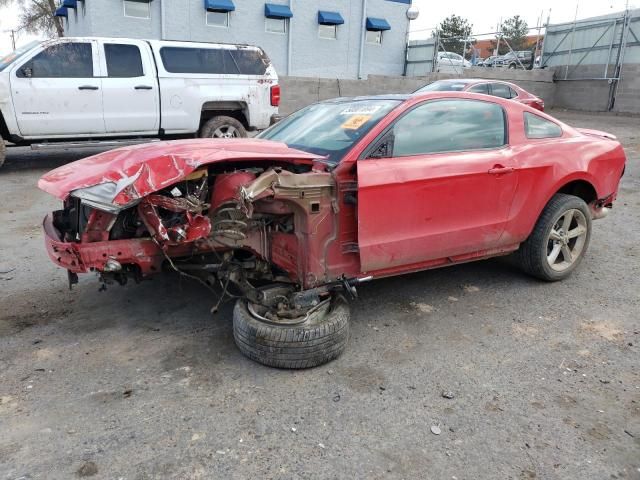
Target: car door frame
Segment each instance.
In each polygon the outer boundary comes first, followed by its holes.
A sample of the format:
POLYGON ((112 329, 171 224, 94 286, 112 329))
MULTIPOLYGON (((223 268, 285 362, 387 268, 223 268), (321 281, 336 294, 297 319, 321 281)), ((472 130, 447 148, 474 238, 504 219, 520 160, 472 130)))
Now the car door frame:
MULTIPOLYGON (((362 223, 360 206, 358 209, 358 242, 360 254, 360 262, 363 273, 375 273, 376 276, 394 274, 404 271, 413 271, 449 263, 454 263, 515 250, 518 246, 507 238, 503 240, 503 235, 507 228, 511 206, 517 186, 517 166, 511 154, 510 132, 511 122, 507 107, 498 102, 468 98, 466 100, 484 101, 499 106, 503 112, 505 123, 505 144, 499 147, 430 153, 430 154, 396 157, 401 162, 419 161, 414 157, 423 157, 430 156, 442 158, 446 155, 457 155, 466 156, 470 159, 478 156, 478 152, 495 153, 502 156, 502 160, 509 163, 508 169, 515 174, 511 178, 511 185, 506 204, 502 206, 500 233, 495 233, 491 241, 487 243, 486 248, 468 248, 464 251, 451 252, 435 255, 426 254, 419 258, 414 255, 411 262, 398 263, 397 259, 388 262, 394 255, 392 246, 385 250, 381 242, 374 242, 369 245, 363 244, 360 227, 362 223), (382 259, 369 262, 362 254, 382 259)), ((381 143, 398 121, 415 109, 427 103, 440 100, 460 100, 460 98, 442 97, 415 103, 385 125, 371 141, 359 153, 356 161, 358 165, 362 162, 385 160, 395 158, 390 156, 374 159, 369 158, 371 152, 380 147, 381 143)), ((408 240, 406 236, 398 241, 406 245, 419 243, 422 237, 408 240)), ((361 205, 360 173, 358 173, 358 205, 361 205)), ((490 166, 486 171, 480 171, 473 175, 492 175, 490 166)), ((422 183, 430 180, 425 177, 422 183)), ((385 244, 391 245, 393 240, 385 244)), ((400 247, 401 243, 396 242, 400 247)))

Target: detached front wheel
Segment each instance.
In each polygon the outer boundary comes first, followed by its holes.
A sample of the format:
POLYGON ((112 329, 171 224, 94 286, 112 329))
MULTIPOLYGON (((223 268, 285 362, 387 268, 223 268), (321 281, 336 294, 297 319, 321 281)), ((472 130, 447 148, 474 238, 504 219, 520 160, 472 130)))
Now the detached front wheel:
POLYGON ((244 299, 237 300, 233 314, 233 328, 235 342, 242 353, 250 359, 271 367, 294 369, 314 367, 328 362, 338 357, 344 350, 348 342, 350 312, 349 305, 342 295, 335 294, 301 316, 290 318, 282 318, 272 315, 263 307, 251 303, 244 299))

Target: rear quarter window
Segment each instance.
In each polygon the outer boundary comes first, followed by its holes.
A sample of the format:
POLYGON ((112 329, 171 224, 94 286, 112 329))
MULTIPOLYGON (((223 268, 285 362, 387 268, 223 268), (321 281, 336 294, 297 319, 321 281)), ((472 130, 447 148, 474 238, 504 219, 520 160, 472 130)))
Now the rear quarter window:
POLYGON ((186 47, 162 47, 159 52, 166 71, 172 73, 195 74, 259 75, 265 74, 269 61, 263 53, 257 50, 251 49, 194 48, 186 47))
POLYGON ((562 127, 551 121, 529 112, 525 112, 524 116, 525 134, 527 138, 532 139, 557 138, 562 136, 563 132, 562 127))

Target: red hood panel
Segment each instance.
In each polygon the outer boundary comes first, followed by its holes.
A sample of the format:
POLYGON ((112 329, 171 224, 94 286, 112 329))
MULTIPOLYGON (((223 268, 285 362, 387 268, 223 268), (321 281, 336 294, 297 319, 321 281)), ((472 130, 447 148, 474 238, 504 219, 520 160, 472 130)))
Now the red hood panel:
POLYGON ((282 160, 294 163, 311 164, 318 156, 290 148, 284 143, 258 139, 197 139, 157 142, 120 148, 95 155, 64 165, 49 172, 39 179, 38 188, 63 200, 74 190, 109 182, 116 183, 124 188, 131 185, 127 190, 129 198, 143 197, 174 183, 203 165, 225 161, 244 160, 282 160))

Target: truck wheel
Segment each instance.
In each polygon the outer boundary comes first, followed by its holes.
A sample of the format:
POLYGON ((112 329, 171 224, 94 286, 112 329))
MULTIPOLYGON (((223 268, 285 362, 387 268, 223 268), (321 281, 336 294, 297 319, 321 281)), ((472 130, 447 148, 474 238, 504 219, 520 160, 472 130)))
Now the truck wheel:
POLYGON ((510 63, 508 68, 511 69, 516 69, 517 67, 518 66, 514 63, 510 63))
POLYGON ((281 368, 297 369, 313 367, 326 363, 338 357, 344 350, 348 341, 350 312, 348 304, 342 295, 335 295, 304 317, 272 321, 262 316, 258 306, 249 303, 244 299, 237 300, 233 315, 233 328, 236 345, 245 356, 264 365, 281 368))
POLYGON ((0 166, 1 168, 4 163, 6 158, 6 145, 1 135, 0 136, 0 166))
POLYGON ((583 200, 575 196, 563 194, 555 194, 545 207, 530 236, 520 247, 515 257, 524 271, 538 278, 548 281, 557 281, 568 277, 578 265, 584 256, 589 244, 592 226, 591 214, 587 205, 583 200))
POLYGON ((232 138, 247 137, 247 132, 241 122, 234 118, 227 116, 217 116, 210 119, 202 125, 200 132, 200 138, 232 138))

